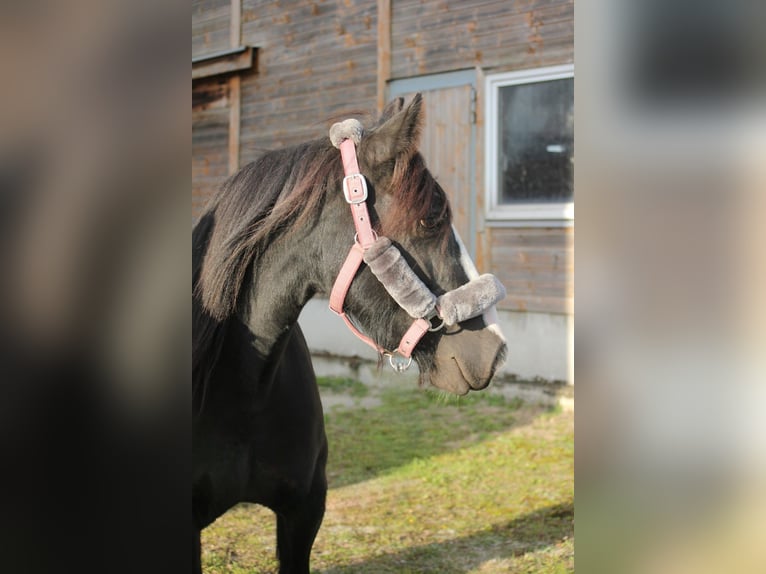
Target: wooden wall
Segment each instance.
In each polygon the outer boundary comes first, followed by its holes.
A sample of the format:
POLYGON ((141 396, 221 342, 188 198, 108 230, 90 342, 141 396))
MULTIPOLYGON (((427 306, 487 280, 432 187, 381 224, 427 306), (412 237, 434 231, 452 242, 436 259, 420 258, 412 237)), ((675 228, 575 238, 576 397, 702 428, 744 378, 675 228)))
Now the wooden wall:
POLYGON ((574 42, 574 0, 480 0, 476 1, 410 0, 392 0, 392 78, 401 78, 475 67, 487 68, 520 69, 572 62, 574 42))
MULTIPOLYGON (((213 78, 193 82, 192 87, 192 216, 193 222, 200 214, 209 197, 228 175, 229 83, 225 78, 213 78)), ((230 48, 230 34, 231 0, 192 0, 192 59, 230 48)))
POLYGON ((532 311, 554 313, 573 313, 573 279, 574 231, 572 227, 516 227, 512 228, 491 228, 489 235, 492 272, 498 275, 509 293, 499 308, 518 311, 532 311))
POLYGON ((259 47, 258 73, 242 78, 241 137, 240 156, 242 164, 249 162, 262 150, 300 142, 326 132, 332 117, 345 111, 375 112, 377 71, 376 59, 377 39, 377 9, 375 0, 310 1, 290 0, 271 2, 242 0, 242 37, 244 43, 259 47))
POLYGON ((208 199, 228 174, 229 84, 224 78, 193 83, 192 124, 192 219, 195 220, 201 213, 208 199))
POLYGON ((228 49, 230 45, 230 28, 231 0, 192 0, 192 58, 206 55, 215 52, 228 49))

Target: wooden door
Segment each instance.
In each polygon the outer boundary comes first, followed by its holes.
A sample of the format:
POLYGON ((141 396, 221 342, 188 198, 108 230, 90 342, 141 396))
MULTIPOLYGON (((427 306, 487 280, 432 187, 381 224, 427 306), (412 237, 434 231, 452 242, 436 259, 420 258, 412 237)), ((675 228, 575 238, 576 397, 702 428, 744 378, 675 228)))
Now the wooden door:
MULTIPOLYGON (((425 120, 424 128, 421 138, 420 150, 430 171, 445 191, 449 199, 453 213, 453 221, 469 251, 474 252, 476 221, 476 203, 473 182, 475 173, 472 165, 473 147, 473 121, 475 90, 470 84, 422 91, 424 104, 425 120)), ((404 94, 406 105, 414 95, 414 93, 404 94)))

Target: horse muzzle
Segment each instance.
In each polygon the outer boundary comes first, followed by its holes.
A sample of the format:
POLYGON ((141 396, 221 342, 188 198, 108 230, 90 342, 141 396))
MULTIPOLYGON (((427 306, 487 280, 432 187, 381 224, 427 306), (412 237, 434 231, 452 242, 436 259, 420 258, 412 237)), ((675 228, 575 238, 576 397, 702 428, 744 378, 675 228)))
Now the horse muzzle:
POLYGON ((440 338, 435 351, 432 370, 429 377, 431 384, 451 393, 462 395, 472 390, 481 390, 488 386, 496 372, 504 363, 507 353, 507 344, 497 330, 486 327, 481 316, 464 322, 457 326, 445 329, 440 338))

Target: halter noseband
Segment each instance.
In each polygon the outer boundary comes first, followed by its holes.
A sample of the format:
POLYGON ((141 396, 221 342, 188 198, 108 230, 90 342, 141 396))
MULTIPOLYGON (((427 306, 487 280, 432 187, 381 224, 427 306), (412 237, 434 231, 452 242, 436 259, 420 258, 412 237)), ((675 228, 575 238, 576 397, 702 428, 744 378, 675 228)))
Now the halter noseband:
POLYGON ((329 306, 332 311, 341 317, 354 335, 381 354, 388 356, 392 369, 401 373, 411 366, 413 350, 427 332, 440 330, 445 324, 452 325, 478 315, 505 297, 505 289, 493 275, 485 274, 437 298, 414 273, 395 246, 386 237, 379 237, 372 227, 366 203, 368 196, 366 180, 360 172, 356 154, 356 145, 361 141, 362 127, 358 121, 353 119, 332 125, 330 135, 333 145, 340 150, 344 171, 343 194, 351 209, 356 231, 353 244, 339 272, 331 292, 329 306), (394 351, 387 351, 359 330, 343 311, 346 296, 362 262, 367 263, 371 270, 394 299, 414 320, 394 351), (432 326, 431 320, 436 317, 442 319, 437 326, 432 326))

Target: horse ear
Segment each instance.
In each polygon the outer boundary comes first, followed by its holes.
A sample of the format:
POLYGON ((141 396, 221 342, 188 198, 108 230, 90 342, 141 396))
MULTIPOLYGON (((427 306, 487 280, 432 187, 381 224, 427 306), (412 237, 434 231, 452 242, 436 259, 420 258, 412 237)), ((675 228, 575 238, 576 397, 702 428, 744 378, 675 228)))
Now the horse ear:
POLYGON ((386 105, 381 114, 376 125, 380 126, 402 110, 404 105, 404 97, 397 97, 386 105))
POLYGON ((372 166, 404 157, 409 158, 415 153, 422 127, 422 96, 418 92, 406 108, 394 111, 400 104, 396 99, 384 110, 381 122, 362 139, 360 153, 368 165, 372 166), (387 111, 393 112, 390 118, 385 118, 387 111))

